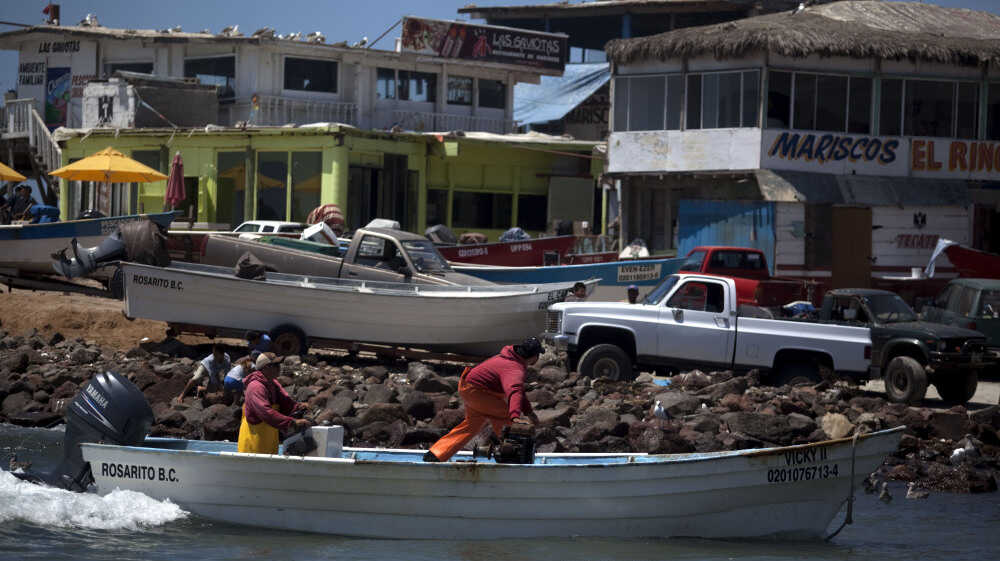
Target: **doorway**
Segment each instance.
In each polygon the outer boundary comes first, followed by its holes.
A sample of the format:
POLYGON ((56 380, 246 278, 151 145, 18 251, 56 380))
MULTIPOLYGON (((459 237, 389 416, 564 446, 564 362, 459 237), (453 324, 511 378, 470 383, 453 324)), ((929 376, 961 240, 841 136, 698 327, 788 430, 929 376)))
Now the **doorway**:
POLYGON ((871 283, 872 249, 872 213, 869 207, 834 206, 832 210, 832 288, 869 288, 871 283))
POLYGON ((408 171, 408 159, 407 155, 383 154, 383 167, 378 168, 355 166, 349 168, 347 209, 345 220, 349 229, 353 230, 362 227, 375 218, 384 218, 399 221, 403 230, 415 227, 415 212, 408 211, 416 206, 416 174, 408 171), (409 188, 413 182, 413 189, 409 188))

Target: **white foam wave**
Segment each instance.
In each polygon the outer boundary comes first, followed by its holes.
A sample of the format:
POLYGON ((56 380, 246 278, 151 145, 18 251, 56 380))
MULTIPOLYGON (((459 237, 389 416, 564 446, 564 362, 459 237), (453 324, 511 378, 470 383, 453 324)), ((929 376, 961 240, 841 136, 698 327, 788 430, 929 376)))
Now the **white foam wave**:
POLYGON ((168 500, 158 501, 141 493, 125 490, 116 490, 104 496, 91 493, 77 493, 24 482, 8 472, 0 470, 0 524, 16 519, 43 526, 68 527, 111 530, 121 529, 132 530, 161 525, 187 516, 186 512, 168 500))

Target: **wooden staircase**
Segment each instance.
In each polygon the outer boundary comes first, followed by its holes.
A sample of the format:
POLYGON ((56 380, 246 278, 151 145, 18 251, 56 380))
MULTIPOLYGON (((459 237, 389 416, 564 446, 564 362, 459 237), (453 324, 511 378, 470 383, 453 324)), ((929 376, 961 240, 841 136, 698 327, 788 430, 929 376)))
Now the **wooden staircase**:
POLYGON ((57 206, 59 191, 59 179, 47 176, 48 172, 62 166, 62 150, 54 139, 37 110, 35 100, 30 98, 22 99, 8 100, 0 110, 0 159, 6 160, 10 166, 23 175, 35 180, 38 184, 44 204, 57 206))

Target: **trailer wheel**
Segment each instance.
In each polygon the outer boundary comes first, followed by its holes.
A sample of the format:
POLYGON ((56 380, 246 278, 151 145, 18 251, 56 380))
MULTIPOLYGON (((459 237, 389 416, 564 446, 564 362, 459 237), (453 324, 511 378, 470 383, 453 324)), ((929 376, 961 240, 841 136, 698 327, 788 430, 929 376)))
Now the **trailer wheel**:
POLYGON ((280 356, 302 355, 306 354, 308 347, 307 340, 304 332, 296 326, 289 324, 283 324, 271 330, 270 335, 272 341, 271 350, 280 356))
POLYGON ((636 378, 631 359, 621 348, 613 344, 600 344, 592 347, 582 354, 579 363, 579 373, 592 379, 603 378, 616 381, 630 381, 636 378))
POLYGON ((978 373, 974 370, 955 370, 936 371, 934 385, 943 400, 951 404, 964 404, 970 400, 975 393, 978 385, 978 373))
POLYGON ((928 384, 928 380, 925 368, 914 358, 907 356, 897 356, 890 360, 884 374, 885 391, 890 401, 914 404, 919 403, 925 396, 928 384))

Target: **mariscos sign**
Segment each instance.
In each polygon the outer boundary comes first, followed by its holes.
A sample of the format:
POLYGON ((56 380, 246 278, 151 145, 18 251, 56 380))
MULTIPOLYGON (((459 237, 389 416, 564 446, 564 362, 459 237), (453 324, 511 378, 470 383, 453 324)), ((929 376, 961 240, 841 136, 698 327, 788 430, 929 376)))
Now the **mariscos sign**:
POLYGON ((545 33, 495 26, 479 25, 421 18, 404 17, 401 44, 403 50, 440 57, 530 66, 562 71, 568 56, 568 35, 545 33))
POLYGON ((969 179, 1000 179, 1000 142, 937 138, 905 137, 881 137, 861 135, 765 129, 762 133, 761 167, 767 169, 782 169, 837 174, 851 174, 969 179))

